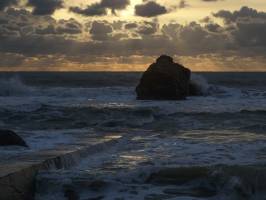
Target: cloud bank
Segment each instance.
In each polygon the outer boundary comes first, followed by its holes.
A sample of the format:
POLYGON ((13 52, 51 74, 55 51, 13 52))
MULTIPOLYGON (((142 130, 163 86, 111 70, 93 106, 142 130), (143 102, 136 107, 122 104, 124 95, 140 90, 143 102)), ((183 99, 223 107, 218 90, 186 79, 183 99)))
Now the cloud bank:
MULTIPOLYGON (((133 7, 136 17, 128 19, 119 17, 114 20, 108 20, 108 10, 114 15, 119 15, 118 11, 127 9, 133 3, 128 0, 103 0, 90 4, 85 8, 77 7, 66 7, 62 0, 28 0, 21 9, 13 8, 22 3, 15 0, 5 0, 0 2, 0 68, 12 68, 28 66, 38 68, 44 66, 96 66, 117 65, 122 64, 136 66, 143 66, 161 54, 169 54, 184 62, 202 68, 204 64, 218 66, 224 69, 229 66, 236 70, 245 68, 248 63, 253 65, 248 68, 250 70, 263 69, 266 58, 266 13, 246 6, 234 11, 222 10, 217 11, 203 19, 183 24, 176 20, 161 22, 158 18, 171 12, 170 5, 165 6, 157 1, 145 1, 133 7), (82 21, 74 18, 66 19, 56 19, 52 16, 58 9, 69 9, 69 12, 84 16, 86 20, 82 21)), ((185 9, 190 7, 187 1, 176 2, 178 9, 185 9)))

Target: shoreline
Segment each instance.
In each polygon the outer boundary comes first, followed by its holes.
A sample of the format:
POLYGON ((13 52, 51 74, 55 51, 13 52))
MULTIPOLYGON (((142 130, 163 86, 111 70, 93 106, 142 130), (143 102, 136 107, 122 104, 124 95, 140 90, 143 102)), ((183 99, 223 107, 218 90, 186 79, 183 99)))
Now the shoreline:
POLYGON ((39 171, 45 171, 53 169, 69 169, 77 164, 84 158, 88 155, 90 155, 105 149, 107 147, 119 141, 122 136, 106 135, 101 140, 98 138, 81 138, 79 142, 74 142, 74 144, 67 144, 66 146, 58 147, 53 149, 36 152, 30 155, 25 155, 21 157, 14 157, 15 160, 6 162, 1 161, 0 166, 0 200, 29 200, 34 199, 35 191, 35 180, 36 176, 39 171))

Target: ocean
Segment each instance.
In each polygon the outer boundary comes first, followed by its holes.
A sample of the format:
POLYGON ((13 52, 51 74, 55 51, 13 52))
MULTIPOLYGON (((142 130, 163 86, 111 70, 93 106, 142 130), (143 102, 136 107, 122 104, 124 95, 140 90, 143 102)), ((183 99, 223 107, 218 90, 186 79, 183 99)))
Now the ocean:
POLYGON ((266 73, 214 72, 205 72, 193 74, 193 81, 199 85, 205 95, 196 97, 189 97, 183 101, 136 101, 135 88, 141 76, 141 72, 5 72, 1 72, 0 77, 0 128, 5 129, 10 129, 22 134, 33 151, 48 148, 52 148, 58 144, 71 142, 76 133, 82 133, 86 135, 102 133, 117 133, 123 136, 116 144, 103 147, 100 151, 88 156, 76 166, 70 169, 53 170, 39 173, 36 182, 36 200, 44 200, 78 199, 85 200, 113 200, 134 199, 157 200, 161 199, 200 200, 266 199, 266 73))

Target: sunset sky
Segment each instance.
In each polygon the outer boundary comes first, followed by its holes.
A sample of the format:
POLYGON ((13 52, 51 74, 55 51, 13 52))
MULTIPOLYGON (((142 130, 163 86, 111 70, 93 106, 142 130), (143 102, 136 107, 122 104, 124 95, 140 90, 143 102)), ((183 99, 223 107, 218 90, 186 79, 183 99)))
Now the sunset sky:
POLYGON ((177 61, 196 71, 266 71, 266 1, 261 0, 122 0, 0 0, 0 70, 39 70, 43 71, 48 70, 73 71, 80 70, 109 71, 113 70, 120 71, 137 71, 144 70, 157 57, 161 54, 170 54, 177 61))

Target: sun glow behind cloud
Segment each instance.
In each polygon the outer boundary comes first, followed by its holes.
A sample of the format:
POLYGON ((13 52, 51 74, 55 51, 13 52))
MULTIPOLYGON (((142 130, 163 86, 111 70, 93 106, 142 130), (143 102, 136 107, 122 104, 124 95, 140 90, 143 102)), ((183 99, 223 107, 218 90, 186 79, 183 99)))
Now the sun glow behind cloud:
POLYGON ((124 10, 120 11, 118 15, 122 17, 123 18, 130 19, 128 18, 132 19, 134 18, 135 10, 135 6, 142 3, 142 0, 136 0, 132 1, 130 5, 124 10))
POLYGON ((0 16, 9 17, 10 26, 0 25, 0 36, 11 37, 10 41, 3 39, 3 48, 0 53, 1 63, 1 70, 13 69, 43 70, 119 70, 143 70, 160 54, 165 53, 174 56, 177 60, 195 70, 250 70, 248 65, 252 65, 252 70, 264 70, 266 61, 263 39, 264 27, 262 23, 266 23, 266 19, 258 19, 247 16, 248 20, 231 21, 229 25, 225 23, 223 16, 217 17, 212 15, 222 10, 229 12, 241 12, 242 6, 248 6, 248 12, 266 12, 266 3, 259 0, 244 0, 205 2, 201 0, 186 0, 186 6, 182 8, 178 7, 180 1, 164 0, 157 0, 157 9, 165 8, 166 12, 156 11, 150 16, 136 16, 135 9, 136 5, 144 4, 148 1, 135 0, 121 9, 116 8, 113 13, 111 7, 105 7, 106 13, 99 15, 87 13, 86 8, 106 0, 64 0, 64 8, 58 8, 51 16, 31 15, 32 7, 17 7, 16 13, 10 10, 8 15, 5 11, 0 12, 0 16), (72 12, 69 7, 78 7, 82 12, 72 12), (20 16, 27 19, 24 27, 16 26, 25 23, 20 16), (208 16, 210 21, 201 21, 208 16), (258 31, 252 30, 251 27, 260 29, 258 31), (19 10, 28 9, 28 13, 19 10))
MULTIPOLYGON (((266 10, 266 3, 260 0, 256 0, 252 1, 248 0, 236 0, 228 2, 222 1, 209 2, 207 3, 200 0, 193 0, 187 1, 188 7, 183 9, 173 8, 177 3, 170 0, 160 0, 161 3, 175 11, 158 17, 157 20, 162 23, 166 23, 174 21, 183 24, 187 24, 193 21, 198 21, 222 9, 232 11, 240 9, 244 5, 250 6, 250 7, 262 10, 266 10)), ((112 15, 110 11, 108 16, 99 16, 86 17, 75 14, 71 12, 67 9, 63 9, 57 11, 53 16, 56 19, 69 19, 74 18, 79 21, 82 22, 90 20, 98 20, 100 19, 109 21, 116 20, 125 20, 138 21, 144 19, 135 16, 135 6, 143 2, 143 0, 131 0, 131 4, 125 9, 120 11, 117 11, 117 15, 112 15)), ((67 8, 71 6, 80 6, 84 8, 89 5, 100 1, 94 0, 65 0, 65 4, 67 8)))

